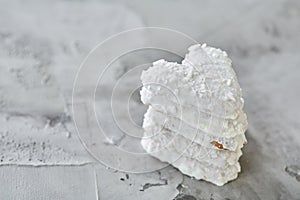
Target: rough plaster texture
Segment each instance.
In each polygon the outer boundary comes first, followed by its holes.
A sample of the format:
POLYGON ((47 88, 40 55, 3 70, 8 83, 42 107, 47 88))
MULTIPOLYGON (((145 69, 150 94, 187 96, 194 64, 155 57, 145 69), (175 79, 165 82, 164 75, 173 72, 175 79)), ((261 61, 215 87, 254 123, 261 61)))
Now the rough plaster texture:
MULTIPOLYGON (((298 0, 238 1, 189 1, 125 1, 33 1, 14 1, 0 1, 0 123, 0 199, 159 199, 249 199, 299 199, 300 138, 299 131, 300 125, 299 92, 300 60, 299 56, 300 32, 300 4, 298 0), (85 151, 78 139, 70 112, 71 93, 74 76, 80 63, 92 47, 114 33, 139 26, 160 26, 181 31, 193 37, 201 43, 205 42, 212 46, 218 46, 227 51, 232 59, 245 97, 245 109, 248 115, 249 127, 247 132, 248 144, 241 159, 242 172, 237 180, 222 187, 217 187, 208 183, 191 179, 171 167, 157 172, 142 174, 127 174, 112 170, 94 162, 93 158, 85 151), (37 167, 33 165, 56 165, 37 167)), ((117 73, 125 73, 134 61, 121 63, 123 69, 117 73)))

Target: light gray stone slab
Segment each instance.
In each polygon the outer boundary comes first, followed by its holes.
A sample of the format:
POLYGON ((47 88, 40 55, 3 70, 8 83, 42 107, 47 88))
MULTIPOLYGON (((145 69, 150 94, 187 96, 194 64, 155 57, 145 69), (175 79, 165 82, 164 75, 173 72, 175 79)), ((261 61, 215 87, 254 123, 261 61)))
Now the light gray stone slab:
POLYGON ((73 166, 65 167, 67 166, 41 167, 11 166, 2 166, 0 169, 0 199, 15 200, 23 199, 38 200, 42 199, 47 200, 80 200, 85 199, 94 200, 98 200, 95 182, 95 172, 88 166, 73 166))
POLYGON ((169 166, 161 170, 149 173, 138 174, 126 173, 116 171, 106 168, 102 166, 96 166, 95 168, 97 176, 97 180, 99 195, 100 199, 129 199, 136 200, 143 199, 147 200, 164 199, 172 199, 178 194, 178 190, 176 188, 183 180, 183 175, 173 168, 169 166))

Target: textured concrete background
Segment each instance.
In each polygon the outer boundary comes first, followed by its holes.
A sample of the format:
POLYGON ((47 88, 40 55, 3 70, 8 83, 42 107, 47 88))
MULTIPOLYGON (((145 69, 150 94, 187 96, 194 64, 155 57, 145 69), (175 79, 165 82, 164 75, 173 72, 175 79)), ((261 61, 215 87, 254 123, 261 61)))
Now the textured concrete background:
POLYGON ((60 1, 16 0, 8 1, 0 0, 0 164, 0 199, 163 199, 300 199, 300 113, 300 66, 300 4, 299 0, 204 1, 160 0, 144 1, 135 0, 127 1, 118 0, 106 1, 60 1), (232 59, 245 97, 245 108, 249 122, 249 128, 247 132, 248 144, 241 159, 242 171, 237 180, 220 187, 185 176, 172 167, 148 174, 127 174, 110 169, 98 163, 88 154, 79 141, 73 122, 70 108, 72 88, 75 74, 80 64, 89 51, 97 44, 113 34, 132 28, 142 26, 157 26, 174 29, 187 34, 199 41, 226 50, 232 59))

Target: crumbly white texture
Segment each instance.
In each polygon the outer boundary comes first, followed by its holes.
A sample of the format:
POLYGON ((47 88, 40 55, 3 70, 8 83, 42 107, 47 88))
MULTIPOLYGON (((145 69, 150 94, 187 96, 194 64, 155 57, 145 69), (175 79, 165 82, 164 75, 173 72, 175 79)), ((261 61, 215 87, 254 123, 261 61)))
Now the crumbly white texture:
POLYGON ((189 52, 181 64, 160 60, 152 64, 154 65, 142 73, 141 78, 143 85, 141 92, 141 99, 143 103, 150 106, 145 116, 143 127, 145 131, 141 144, 146 151, 155 157, 162 161, 170 163, 184 173, 197 179, 203 179, 220 186, 236 178, 241 169, 238 161, 242 153, 241 148, 247 142, 244 133, 247 128, 247 118, 243 110, 244 101, 242 97, 242 92, 234 72, 231 65, 231 61, 224 51, 203 45, 195 45, 189 48, 189 52))
POLYGON ((236 151, 224 151, 213 148, 207 148, 190 140, 183 137, 182 135, 174 133, 171 130, 163 129, 158 132, 152 133, 154 132, 145 132, 144 138, 143 138, 141 143, 148 144, 147 148, 147 152, 152 153, 164 151, 166 148, 173 151, 178 153, 178 154, 182 153, 184 156, 195 159, 200 162, 220 168, 224 169, 228 167, 233 165, 240 169, 240 164, 239 166, 238 160, 242 153, 240 149, 236 151))
MULTIPOLYGON (((241 96, 241 90, 238 84, 231 66, 231 62, 226 62, 218 64, 212 63, 201 65, 194 65, 193 61, 188 60, 184 60, 184 65, 163 60, 155 61, 152 67, 142 73, 141 77, 143 84, 150 94, 152 96, 158 96, 179 105, 193 105, 197 107, 200 112, 208 112, 215 116, 218 116, 232 119, 236 118, 239 112, 243 107, 243 100, 241 96)), ((145 96, 146 99, 149 96, 145 96)))
POLYGON ((205 132, 201 130, 189 125, 180 119, 154 109, 151 105, 149 107, 144 117, 143 127, 145 131, 156 133, 160 131, 160 130, 164 128, 170 130, 175 133, 179 134, 186 138, 204 146, 209 148, 213 148, 218 149, 212 142, 217 142, 223 146, 223 148, 231 151, 235 151, 243 147, 243 146, 247 141, 245 135, 241 133, 231 138, 221 137, 216 134, 209 132, 205 132))
POLYGON ((208 112, 202 112, 196 107, 183 104, 181 105, 177 105, 168 99, 161 96, 155 94, 155 95, 151 92, 144 86, 141 91, 141 98, 143 103, 148 105, 152 105, 153 108, 160 111, 176 117, 180 119, 186 123, 194 127, 202 130, 206 132, 210 132, 215 134, 221 137, 225 137, 230 138, 240 134, 242 134, 246 131, 248 124, 246 115, 243 111, 239 111, 235 119, 225 118, 215 116, 208 112))
POLYGON ((154 142, 150 140, 142 140, 141 144, 142 144, 143 148, 153 156, 164 162, 167 162, 171 164, 175 167, 179 169, 183 173, 189 175, 197 179, 200 179, 208 181, 220 186, 224 185, 227 181, 234 180, 237 176, 238 172, 240 172, 240 167, 238 161, 236 165, 230 165, 225 168, 216 167, 212 163, 210 164, 207 162, 202 162, 198 160, 188 156, 181 152, 179 153, 174 149, 174 145, 173 147, 167 146, 159 151, 155 151, 158 147, 159 142, 154 142))

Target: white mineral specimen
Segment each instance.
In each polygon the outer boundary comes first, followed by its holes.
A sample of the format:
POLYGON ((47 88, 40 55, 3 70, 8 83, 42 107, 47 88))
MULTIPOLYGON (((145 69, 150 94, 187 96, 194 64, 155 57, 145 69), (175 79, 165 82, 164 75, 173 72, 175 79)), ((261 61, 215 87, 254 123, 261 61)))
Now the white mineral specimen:
POLYGON ((247 119, 246 114, 242 111, 244 102, 241 90, 237 80, 236 75, 231 66, 231 61, 225 52, 219 49, 209 47, 205 45, 195 45, 189 48, 189 52, 181 64, 160 60, 153 63, 153 66, 142 73, 141 78, 143 85, 141 92, 141 98, 143 103, 149 105, 149 109, 145 115, 143 126, 145 132, 141 143, 144 149, 149 153, 160 160, 171 164, 183 173, 199 179, 208 181, 220 186, 236 178, 241 169, 238 161, 242 153, 241 149, 247 142, 244 134, 247 128, 247 119))

